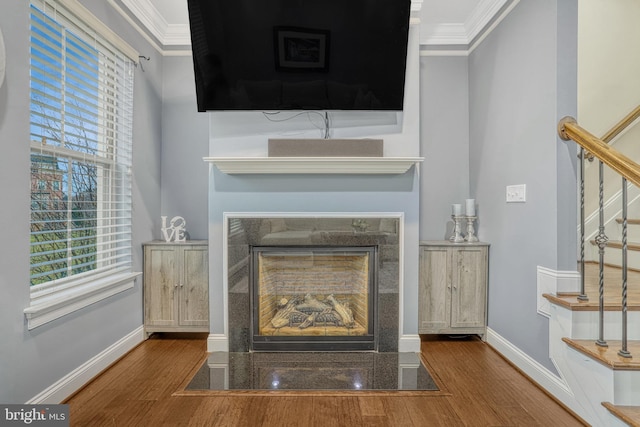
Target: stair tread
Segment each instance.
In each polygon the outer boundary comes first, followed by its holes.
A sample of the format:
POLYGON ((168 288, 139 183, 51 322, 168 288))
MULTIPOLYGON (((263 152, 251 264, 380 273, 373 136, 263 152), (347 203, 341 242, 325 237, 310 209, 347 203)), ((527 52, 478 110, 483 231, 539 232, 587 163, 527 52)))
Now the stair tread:
MULTIPOLYGON (((599 295, 598 285, 599 281, 599 268, 597 263, 591 263, 589 262, 585 264, 585 290, 589 301, 579 301, 576 294, 560 294, 556 295, 548 294, 542 294, 546 299, 553 303, 574 311, 598 311, 599 295)), ((621 304, 622 297, 621 293, 622 273, 622 269, 607 264, 604 271, 604 309, 607 311, 619 311, 622 309, 621 304)), ((628 282, 628 291, 627 306, 628 311, 640 311, 640 272, 636 271, 628 271, 627 284, 628 282)))
MULTIPOLYGON (((640 219, 634 218, 633 219, 627 218, 627 224, 630 225, 640 225, 640 219)), ((617 223, 622 224, 623 220, 622 218, 617 218, 616 221, 617 223)))
MULTIPOLYGON (((614 240, 609 240, 606 244, 607 247, 611 248, 622 249, 622 241, 614 240)), ((627 249, 631 251, 640 251, 640 243, 638 242, 627 242, 627 249)), ((592 245, 596 245, 596 244, 595 240, 590 241, 592 245)))
POLYGON ((579 340, 568 338, 561 339, 570 346, 580 352, 615 370, 627 370, 640 371, 640 341, 636 340, 628 340, 627 348, 633 357, 634 353, 637 357, 625 358, 618 355, 618 351, 622 348, 622 342, 619 340, 607 340, 608 347, 604 347, 598 346, 594 340, 579 340))
POLYGON ((602 405, 606 408, 613 414, 626 423, 633 427, 640 427, 640 406, 631 406, 615 405, 609 402, 603 402, 602 405))
MULTIPOLYGON (((582 301, 578 299, 577 295, 561 295, 543 294, 543 297, 551 302, 569 309, 573 311, 598 311, 599 307, 599 300, 597 295, 591 297, 586 301, 582 301)), ((620 301, 604 301, 604 311, 620 311, 622 306, 620 301)), ((640 302, 633 302, 628 300, 627 305, 627 311, 640 311, 640 302)))

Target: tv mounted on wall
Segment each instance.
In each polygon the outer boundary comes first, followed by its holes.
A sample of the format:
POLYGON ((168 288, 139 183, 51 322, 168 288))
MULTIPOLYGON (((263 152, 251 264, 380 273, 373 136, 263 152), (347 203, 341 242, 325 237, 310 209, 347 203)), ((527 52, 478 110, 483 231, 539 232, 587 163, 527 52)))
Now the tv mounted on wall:
POLYGON ((378 110, 401 111, 403 106, 406 60, 411 0, 188 0, 198 111, 248 110, 378 110))

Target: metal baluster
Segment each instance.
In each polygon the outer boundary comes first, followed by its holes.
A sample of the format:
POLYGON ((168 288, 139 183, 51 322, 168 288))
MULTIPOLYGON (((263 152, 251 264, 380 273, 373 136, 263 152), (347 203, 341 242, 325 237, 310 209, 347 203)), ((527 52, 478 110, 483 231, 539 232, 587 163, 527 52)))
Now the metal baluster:
POLYGON ((608 347, 608 345, 604 339, 604 255, 608 240, 604 230, 604 175, 603 162, 599 160, 599 231, 595 239, 599 249, 599 336, 595 344, 601 347, 608 347))
POLYGON ((588 301, 588 297, 585 290, 585 233, 584 229, 585 225, 585 191, 584 168, 584 148, 581 147, 579 154, 579 170, 580 192, 580 295, 576 298, 580 301, 588 301))
POLYGON ((619 356, 627 358, 631 358, 631 355, 627 348, 627 180, 622 177, 622 346, 618 353, 619 356))

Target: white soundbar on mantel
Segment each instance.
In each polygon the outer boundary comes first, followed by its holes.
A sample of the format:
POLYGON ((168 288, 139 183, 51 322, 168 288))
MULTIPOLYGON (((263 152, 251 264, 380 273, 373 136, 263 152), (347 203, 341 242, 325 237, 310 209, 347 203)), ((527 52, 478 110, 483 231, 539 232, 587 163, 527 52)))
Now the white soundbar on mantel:
POLYGON ((424 157, 203 157, 204 161, 214 164, 220 171, 226 174, 363 174, 402 174, 406 172, 414 165, 424 161, 424 157))

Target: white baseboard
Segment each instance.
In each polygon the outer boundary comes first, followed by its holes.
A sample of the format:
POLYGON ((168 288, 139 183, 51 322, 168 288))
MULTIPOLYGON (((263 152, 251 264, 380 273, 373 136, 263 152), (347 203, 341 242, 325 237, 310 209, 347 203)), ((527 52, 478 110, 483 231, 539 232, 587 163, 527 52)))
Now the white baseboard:
POLYGON ((549 318, 550 316, 550 302, 541 295, 546 294, 551 294, 556 295, 559 293, 580 292, 580 273, 577 271, 559 271, 539 266, 537 266, 537 313, 549 318))
POLYGON ((421 342, 419 335, 415 334, 416 335, 402 335, 399 340, 399 347, 398 352, 420 352, 420 348, 421 342))
POLYGON ((224 334, 209 334, 207 341, 207 353, 216 352, 228 352, 229 346, 229 342, 228 337, 224 334))
POLYGON ((128 352, 140 343, 145 340, 144 327, 140 326, 68 374, 25 403, 28 404, 58 404, 81 388, 110 365, 128 352))
POLYGON ((564 402, 569 398, 573 398, 573 393, 565 380, 559 377, 504 338, 491 329, 487 328, 486 342, 522 371, 541 387, 546 390, 560 401, 564 402))
MULTIPOLYGON (((207 352, 228 352, 229 345, 228 338, 225 334, 209 334, 207 341, 207 352)), ((404 335, 399 338, 399 352, 420 352, 420 345, 421 341, 419 335, 404 335)))

